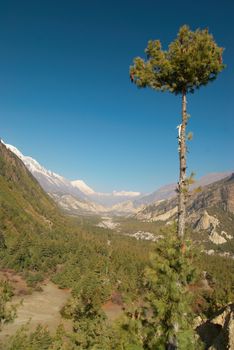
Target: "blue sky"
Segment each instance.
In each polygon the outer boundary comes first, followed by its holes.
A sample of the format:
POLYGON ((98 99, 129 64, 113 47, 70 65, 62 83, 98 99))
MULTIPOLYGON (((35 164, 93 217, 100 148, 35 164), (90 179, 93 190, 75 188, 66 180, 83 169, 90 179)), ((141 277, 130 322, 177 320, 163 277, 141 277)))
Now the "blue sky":
POLYGON ((234 42, 234 26, 233 22, 234 4, 233 0, 215 1, 170 1, 132 0, 104 1, 55 0, 13 1, 0 1, 0 135, 3 140, 16 146, 26 155, 31 155, 46 167, 70 179, 81 178, 97 191, 130 190, 149 192, 164 184, 176 181, 178 174, 177 134, 176 127, 180 122, 181 101, 179 96, 138 88, 129 81, 129 67, 135 56, 142 56, 149 39, 160 39, 164 48, 174 39, 181 25, 188 24, 192 29, 208 27, 219 45, 225 47, 224 62, 228 65, 215 82, 188 97, 188 111, 191 116, 188 128, 195 134, 191 143, 188 163, 190 171, 195 171, 197 178, 207 173, 234 169, 234 42))

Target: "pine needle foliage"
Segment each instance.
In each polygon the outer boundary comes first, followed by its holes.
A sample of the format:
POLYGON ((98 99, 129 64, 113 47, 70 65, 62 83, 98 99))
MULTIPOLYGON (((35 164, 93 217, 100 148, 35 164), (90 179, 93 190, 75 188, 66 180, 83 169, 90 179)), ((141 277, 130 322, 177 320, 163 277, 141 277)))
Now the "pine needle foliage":
POLYGON ((168 50, 163 50, 160 40, 150 40, 145 51, 147 58, 146 60, 139 57, 135 58, 134 65, 130 67, 130 74, 134 83, 139 87, 149 87, 158 90, 171 92, 175 94, 192 93, 201 86, 208 84, 208 82, 215 80, 219 72, 221 72, 225 66, 222 62, 222 58, 223 48, 219 47, 214 40, 213 36, 208 31, 208 29, 192 31, 187 25, 183 25, 180 29, 176 39, 169 45, 168 50))
POLYGON ((144 349, 158 349, 156 350, 175 349, 185 350, 188 349, 199 349, 199 347, 192 326, 194 316, 191 310, 192 294, 189 289, 189 285, 196 279, 196 272, 194 268, 192 248, 188 242, 183 243, 183 248, 180 243, 172 234, 166 239, 162 239, 157 245, 154 251, 151 255, 150 264, 146 269, 145 274, 146 298, 146 304, 141 314, 141 321, 144 331, 144 349))
POLYGON ((10 284, 6 281, 2 280, 0 280, 0 332, 1 330, 3 325, 12 322, 16 316, 16 305, 14 306, 8 304, 11 300, 13 296, 13 289, 10 284))
POLYGON ((193 328, 193 322, 195 317, 192 308, 195 296, 193 290, 194 282, 199 281, 199 275, 194 265, 196 258, 194 247, 187 241, 182 242, 177 239, 173 228, 170 232, 165 233, 165 237, 156 243, 153 251, 150 256, 150 261, 145 270, 142 287, 143 298, 138 301, 139 307, 133 306, 127 310, 125 317, 121 320, 122 336, 121 340, 125 339, 123 349, 130 349, 131 347, 143 350, 200 350, 204 348, 193 328))

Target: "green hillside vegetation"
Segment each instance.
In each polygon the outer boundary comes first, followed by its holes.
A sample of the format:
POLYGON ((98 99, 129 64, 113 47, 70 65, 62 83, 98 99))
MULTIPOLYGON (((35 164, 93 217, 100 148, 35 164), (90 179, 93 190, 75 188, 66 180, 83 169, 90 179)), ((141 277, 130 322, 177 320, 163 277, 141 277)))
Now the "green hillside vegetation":
MULTIPOLYGON (((175 248, 175 242, 169 238, 176 234, 174 228, 160 229, 156 223, 143 223, 137 227, 137 221, 120 219, 123 232, 129 228, 133 233, 136 229, 151 231, 165 235, 166 239, 158 243, 139 241, 110 230, 96 227, 99 218, 75 218, 63 216, 50 198, 43 191, 18 158, 0 143, 1 219, 1 245, 0 254, 1 268, 12 268, 24 276, 32 288, 37 287, 44 278, 49 278, 61 288, 71 288, 73 294, 61 312, 63 316, 73 321, 73 332, 68 334, 60 327, 55 335, 49 334, 48 330, 40 326, 30 335, 27 330, 21 330, 1 348, 5 350, 46 350, 64 349, 135 350, 151 349, 150 345, 165 341, 160 331, 167 309, 163 306, 173 300, 174 306, 181 305, 181 312, 188 307, 189 302, 193 304, 193 314, 188 313, 188 318, 182 327, 181 341, 188 345, 191 339, 195 339, 192 329, 188 325, 190 318, 199 313, 210 315, 219 307, 232 300, 234 296, 233 283, 234 260, 219 257, 215 258, 205 255, 200 255, 196 258, 190 253, 186 264, 178 263, 175 248), (102 307, 105 302, 112 299, 114 295, 118 296, 119 302, 124 309, 120 319, 112 323, 107 317, 102 307), (174 290, 178 292, 176 283, 171 285, 170 294, 165 293, 165 288, 160 292, 158 283, 168 277, 169 288, 171 278, 175 281, 178 276, 187 295, 186 301, 174 298, 174 290), (212 288, 208 293, 200 288, 187 288, 199 282, 202 271, 206 271, 212 288), (152 337, 152 324, 158 323, 158 340, 152 337), (159 315, 152 322, 148 317, 153 311, 159 315), (152 304, 154 293, 161 302, 152 304), (158 282, 154 276, 159 276, 158 282), (143 312, 148 309, 148 314, 143 312)), ((10 297, 4 289, 1 308, 3 320, 13 316, 6 311, 5 306, 10 297)), ((163 329, 172 329, 169 321, 163 329)))
POLYGON ((148 246, 129 239, 122 240, 115 236, 111 238, 110 246, 106 245, 110 238, 110 233, 97 227, 94 229, 92 219, 90 224, 84 219, 69 218, 62 215, 57 207, 32 176, 21 161, 2 144, 0 144, 1 174, 0 178, 1 184, 1 231, 3 235, 5 249, 2 249, 2 266, 10 267, 21 271, 26 270, 47 272, 51 270, 55 272, 57 264, 65 264, 54 277, 66 287, 71 287, 71 276, 67 277, 67 281, 63 282, 61 277, 69 264, 71 275, 77 276, 71 266, 79 261, 79 270, 83 271, 107 270, 111 255, 111 261, 118 260, 124 262, 116 264, 117 271, 113 271, 113 276, 119 276, 125 273, 122 269, 126 271, 134 266, 136 275, 138 275, 138 266, 147 258, 148 246), (134 259, 136 254, 142 255, 139 264, 125 264, 124 261, 134 259), (132 250, 133 245, 136 249, 132 250))
POLYGON ((124 217, 117 217, 115 220, 119 225, 118 229, 123 233, 127 233, 132 234, 138 231, 143 231, 150 232, 156 234, 160 234, 161 229, 164 225, 164 223, 160 221, 154 222, 140 221, 133 217, 128 218, 124 217))
POLYGON ((11 152, 0 142, 0 206, 1 210, 0 215, 0 230, 3 231, 7 234, 21 234, 33 232, 36 233, 41 233, 50 230, 53 225, 57 225, 63 221, 62 216, 58 211, 56 206, 50 198, 42 189, 36 180, 26 168, 19 158, 11 152))

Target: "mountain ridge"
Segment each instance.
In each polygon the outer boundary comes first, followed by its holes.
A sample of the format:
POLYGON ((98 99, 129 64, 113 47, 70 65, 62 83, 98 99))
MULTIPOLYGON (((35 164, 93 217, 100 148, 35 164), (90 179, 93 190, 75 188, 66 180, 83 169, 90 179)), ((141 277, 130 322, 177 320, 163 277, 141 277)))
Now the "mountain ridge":
POLYGON ((29 170, 36 178, 46 192, 53 194, 68 195, 73 196, 76 200, 80 200, 93 203, 92 204, 94 207, 95 202, 99 205, 109 206, 114 205, 129 199, 140 196, 141 194, 140 192, 128 191, 120 190, 122 191, 113 191, 110 193, 106 193, 96 192, 81 179, 71 181, 58 174, 48 170, 33 158, 29 156, 24 156, 16 147, 6 143, 2 141, 5 146, 9 149, 21 159, 29 170))
POLYGON ((42 188, 39 183, 34 177, 24 164, 21 159, 8 149, 5 146, 1 141, 0 144, 0 219, 0 231, 11 234, 21 234, 33 232, 42 233, 51 229, 53 226, 63 222, 63 216, 55 203, 42 188))
MULTIPOLYGON (((198 190, 196 188, 191 191, 187 203, 187 223, 193 230, 193 232, 197 232, 197 237, 203 237, 206 241, 207 233, 208 235, 209 241, 216 245, 224 245, 227 249, 230 248, 233 254, 234 252, 234 186, 234 173, 233 173, 227 177, 204 186, 198 190), (202 232, 206 232, 206 236, 202 236, 202 232)), ((138 220, 149 221, 159 221, 163 222, 167 225, 170 224, 177 219, 178 207, 178 201, 177 197, 172 197, 172 198, 160 201, 147 206, 142 210, 138 212, 135 216, 138 220)))
MULTIPOLYGON (((153 192, 145 195, 140 192, 128 191, 113 191, 110 193, 105 193, 97 192, 80 179, 71 181, 58 174, 48 170, 33 158, 28 156, 24 156, 16 147, 8 144, 4 145, 13 152, 16 156, 20 158, 31 173, 35 177, 42 187, 58 204, 62 209, 68 213, 81 215, 86 213, 99 214, 104 213, 114 215, 129 215, 141 210, 143 207, 156 202, 169 199, 176 196, 176 184, 174 183, 160 187, 160 188, 153 192)), ((204 176, 195 183, 194 188, 208 184, 228 176, 231 172, 226 172, 222 173, 212 173, 204 176)))

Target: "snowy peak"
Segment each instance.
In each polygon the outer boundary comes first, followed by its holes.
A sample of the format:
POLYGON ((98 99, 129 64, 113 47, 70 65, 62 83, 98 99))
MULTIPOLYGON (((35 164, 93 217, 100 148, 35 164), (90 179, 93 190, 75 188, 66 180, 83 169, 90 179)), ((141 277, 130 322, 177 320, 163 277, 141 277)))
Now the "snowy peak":
POLYGON ((91 188, 82 180, 74 180, 76 181, 71 181, 71 184, 75 187, 77 188, 84 193, 88 195, 95 194, 95 191, 91 188))
POLYGON ((17 148, 9 144, 5 144, 7 148, 17 155, 23 162, 28 169, 34 176, 38 181, 46 192, 54 194, 72 195, 76 198, 86 200, 97 203, 97 204, 106 206, 107 208, 111 206, 140 196, 140 192, 126 191, 115 191, 108 193, 104 193, 96 192, 90 187, 81 179, 71 181, 45 168, 41 165, 34 159, 28 156, 24 156, 17 148))
POLYGON ((6 147, 8 149, 16 155, 17 155, 22 161, 24 157, 22 153, 15 147, 11 145, 7 144, 6 144, 2 141, 1 141, 6 147))
POLYGON ((113 196, 122 197, 136 197, 141 195, 141 193, 140 192, 126 191, 114 191, 112 192, 113 196))
POLYGON ((62 193, 73 194, 78 197, 83 199, 85 198, 85 194, 77 188, 74 188, 70 181, 59 175, 47 169, 41 165, 34 159, 28 156, 24 156, 17 148, 9 144, 5 144, 6 147, 22 160, 25 165, 32 174, 37 180, 45 191, 49 193, 62 193))
POLYGON ((42 175, 46 177, 49 182, 58 184, 62 182, 63 184, 68 182, 67 181, 67 180, 61 176, 49 170, 48 170, 39 164, 36 160, 31 157, 27 156, 24 156, 16 147, 9 144, 5 144, 6 147, 21 159, 31 173, 35 175, 35 173, 39 173, 42 175))
POLYGON ((52 173, 43 167, 34 159, 28 156, 24 156, 16 147, 9 144, 5 144, 5 146, 22 160, 27 167, 31 172, 35 171, 40 172, 47 174, 52 173))
MULTIPOLYGON (((103 193, 99 192, 96 192, 81 179, 71 181, 47 169, 41 165, 34 159, 28 156, 24 156, 17 148, 13 146, 0 141, 11 151, 20 158, 28 169, 37 180, 45 191, 51 195, 64 210, 68 210, 70 208, 72 213, 77 212, 77 213, 90 212, 95 213, 102 212, 128 213, 135 212, 143 206, 170 198, 175 196, 175 192, 176 184, 167 185, 148 195, 144 195, 139 192, 129 191, 116 191, 103 193)), ((203 186, 221 179, 229 175, 227 173, 217 173, 203 177, 193 186, 198 187, 199 185, 203 186)))

